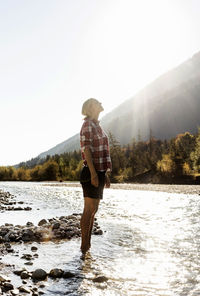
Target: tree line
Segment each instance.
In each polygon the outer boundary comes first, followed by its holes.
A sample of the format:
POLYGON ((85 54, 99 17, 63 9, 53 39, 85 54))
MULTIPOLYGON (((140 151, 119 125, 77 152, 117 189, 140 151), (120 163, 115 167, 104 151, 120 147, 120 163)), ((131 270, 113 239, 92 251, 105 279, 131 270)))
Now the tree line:
MULTIPOLYGON (((188 131, 168 140, 161 140, 154 138, 151 131, 150 136, 148 141, 137 140, 133 139, 131 143, 121 146, 113 134, 109 133, 110 152, 113 166, 111 176, 111 182, 142 182, 149 181, 154 183, 167 182, 171 182, 179 180, 194 179, 200 175, 200 127, 197 134, 193 135, 188 131)), ((78 181, 83 163, 80 151, 74 151, 52 156, 47 155, 44 159, 35 158, 27 162, 23 162, 17 167, 0 167, 0 181, 78 181)))

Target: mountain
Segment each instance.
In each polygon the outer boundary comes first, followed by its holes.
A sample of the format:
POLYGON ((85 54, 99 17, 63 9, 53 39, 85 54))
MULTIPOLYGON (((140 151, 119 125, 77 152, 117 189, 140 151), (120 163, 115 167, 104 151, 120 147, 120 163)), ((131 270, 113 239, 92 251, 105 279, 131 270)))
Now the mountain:
MULTIPOLYGON (((102 118, 101 123, 106 132, 111 131, 122 145, 130 142, 133 138, 137 139, 139 135, 143 141, 149 138, 150 130, 154 137, 161 139, 168 139, 186 131, 193 133, 197 133, 197 127, 200 126, 200 117, 199 113, 200 107, 200 51, 194 56, 177 67, 171 70, 158 78, 143 89, 134 96, 118 106, 102 118)), ((39 155, 40 158, 50 155, 59 154, 79 149, 79 134, 77 134, 49 150, 39 155)))

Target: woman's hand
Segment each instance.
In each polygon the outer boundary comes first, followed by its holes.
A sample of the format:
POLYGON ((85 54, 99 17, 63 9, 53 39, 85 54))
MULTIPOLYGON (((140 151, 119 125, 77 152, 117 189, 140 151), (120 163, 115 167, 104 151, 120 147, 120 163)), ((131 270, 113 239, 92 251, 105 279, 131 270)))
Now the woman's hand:
POLYGON ((108 175, 106 173, 105 178, 106 178, 105 181, 105 186, 106 188, 110 188, 110 179, 108 175))
POLYGON ((96 187, 100 186, 99 185, 99 181, 98 176, 96 173, 92 173, 94 174, 91 174, 91 184, 96 187))

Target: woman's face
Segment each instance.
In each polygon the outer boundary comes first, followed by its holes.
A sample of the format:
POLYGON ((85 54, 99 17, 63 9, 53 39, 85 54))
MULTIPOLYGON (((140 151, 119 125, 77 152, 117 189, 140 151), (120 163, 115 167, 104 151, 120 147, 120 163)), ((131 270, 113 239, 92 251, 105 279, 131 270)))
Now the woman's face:
POLYGON ((99 113, 105 110, 104 109, 103 107, 101 102, 100 104, 100 102, 96 100, 93 104, 93 109, 94 111, 99 113))

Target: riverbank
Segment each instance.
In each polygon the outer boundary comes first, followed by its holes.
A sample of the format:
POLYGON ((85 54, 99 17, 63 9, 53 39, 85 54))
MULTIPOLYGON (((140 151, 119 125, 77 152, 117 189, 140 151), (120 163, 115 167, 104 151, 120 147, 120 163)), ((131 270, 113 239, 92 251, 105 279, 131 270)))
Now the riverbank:
MULTIPOLYGON (((200 185, 195 185, 165 184, 149 184, 129 183, 111 183, 110 189, 132 190, 152 191, 165 192, 172 193, 193 194, 199 194, 200 196, 200 185)), ((82 186, 78 183, 80 182, 52 182, 50 183, 46 182, 42 185, 47 186, 57 186, 76 187, 80 187, 82 186)))

